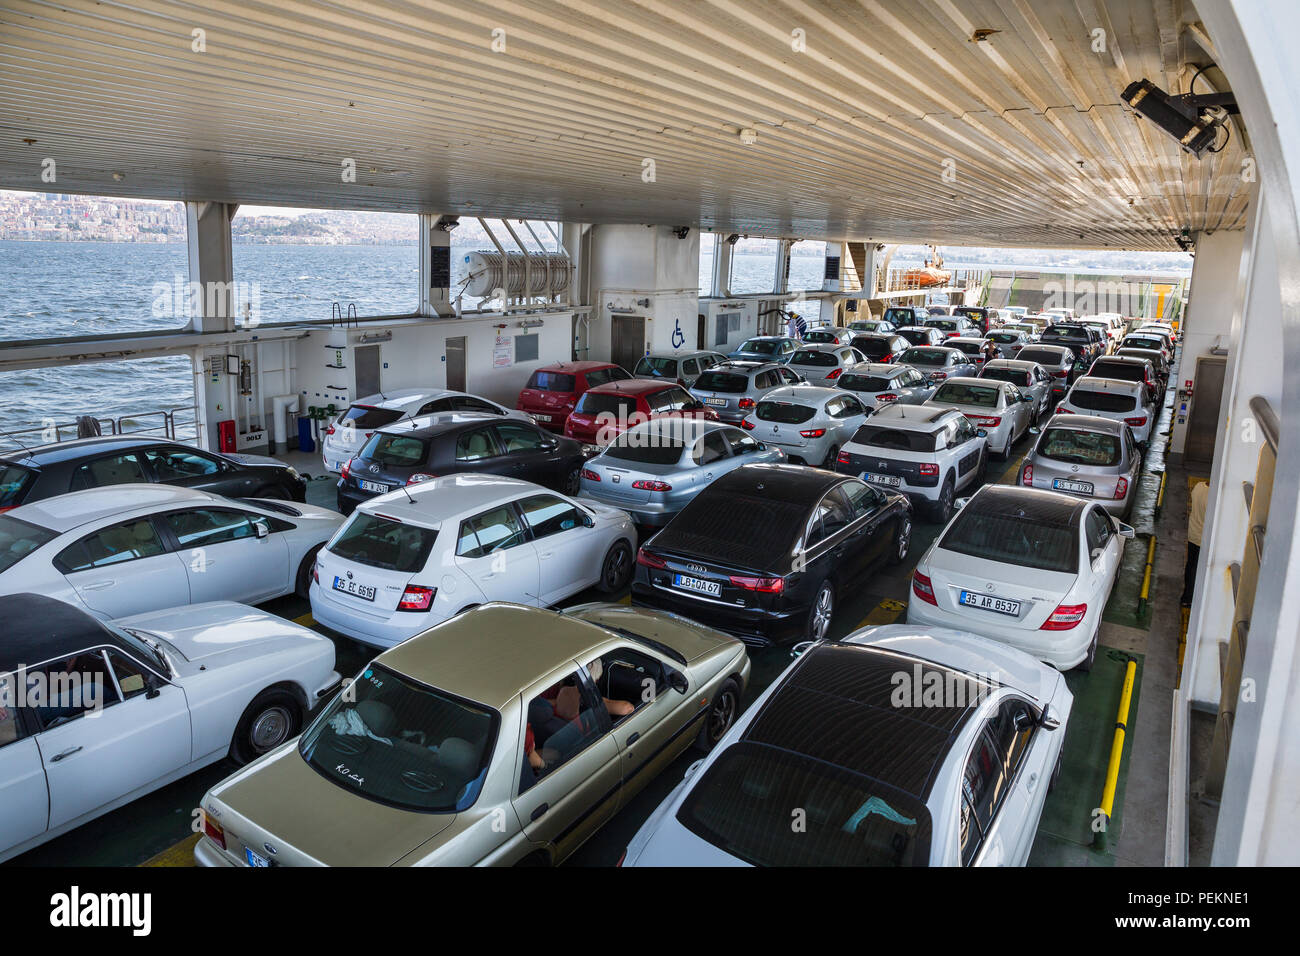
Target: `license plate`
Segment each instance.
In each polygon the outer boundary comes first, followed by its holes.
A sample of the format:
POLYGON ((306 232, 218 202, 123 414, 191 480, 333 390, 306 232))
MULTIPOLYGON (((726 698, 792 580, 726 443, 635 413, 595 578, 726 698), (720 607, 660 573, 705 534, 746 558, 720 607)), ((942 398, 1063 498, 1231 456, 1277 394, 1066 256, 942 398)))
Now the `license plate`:
POLYGON ((901 487, 901 478, 897 476, 872 474, 864 472, 860 474, 861 480, 871 484, 885 485, 891 487, 901 487))
POLYGON ((552 420, 552 416, 547 414, 537 413, 532 413, 532 417, 539 421, 543 421, 548 422, 552 420))
POLYGON ((675 573, 673 581, 674 587, 685 590, 716 597, 721 595, 721 586, 719 582, 707 581, 675 573))
POLYGON ((962 605, 1009 615, 1016 616, 1020 614, 1021 602, 1002 599, 989 595, 975 593, 967 591, 960 591, 959 603, 962 605))
POLYGON ((390 486, 386 484, 363 480, 359 480, 359 484, 362 490, 378 493, 386 493, 390 490, 390 486))
POLYGON ((1092 495, 1095 487, 1092 483, 1060 479, 1054 479, 1052 487, 1056 490, 1092 495))
POLYGON ((270 863, 268 859, 256 854, 251 848, 245 847, 245 854, 247 862, 250 867, 269 867, 270 863))
POLYGON ((368 601, 373 601, 376 593, 375 587, 365 585, 335 575, 333 582, 333 589, 362 598, 368 601))
POLYGON ((727 406, 727 400, 718 398, 707 398, 705 401, 707 405, 722 407, 727 406))

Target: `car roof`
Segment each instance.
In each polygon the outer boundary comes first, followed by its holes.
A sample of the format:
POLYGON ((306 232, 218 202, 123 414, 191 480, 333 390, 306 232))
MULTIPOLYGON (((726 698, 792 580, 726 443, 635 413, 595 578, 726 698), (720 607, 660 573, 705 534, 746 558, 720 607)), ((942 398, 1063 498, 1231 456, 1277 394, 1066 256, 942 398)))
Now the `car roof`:
POLYGON ((734 359, 728 359, 713 366, 711 370, 727 370, 739 373, 751 373, 765 368, 779 365, 779 363, 769 361, 734 359))
POLYGON ((709 432, 736 427, 726 422, 683 416, 660 416, 639 422, 626 429, 615 441, 616 443, 635 435, 651 435, 662 436, 666 434, 669 438, 681 438, 685 440, 693 440, 709 432))
POLYGON ((846 480, 847 476, 826 470, 799 465, 781 464, 747 464, 724 474, 704 489, 715 493, 750 494, 785 502, 806 505, 811 509, 813 502, 832 487, 846 480))
POLYGON ((600 361, 563 361, 537 367, 534 371, 543 372, 582 373, 595 370, 613 367, 619 367, 616 363, 600 361))
POLYGON ((1064 346, 1053 345, 1049 343, 1031 343, 1025 347, 1024 351, 1045 350, 1049 350, 1062 357, 1072 354, 1071 350, 1064 346))
POLYGON ((548 489, 525 480, 483 473, 460 473, 428 480, 365 500, 357 507, 357 511, 390 518, 424 527, 438 528, 444 520, 451 520, 527 493, 552 494, 548 489))
POLYGON ((1010 384, 996 379, 984 379, 977 376, 951 376, 942 382, 940 387, 952 383, 975 386, 1004 388, 1010 384))
MULTIPOLYGON (((847 345, 826 343, 802 343, 798 351, 838 352, 838 350, 851 347, 847 345)), ((866 337, 870 336, 883 337, 888 337, 889 333, 860 333, 858 337, 866 337)))
POLYGON ((968 500, 961 513, 986 514, 1013 515, 1032 522, 1048 520, 1071 526, 1080 514, 1094 503, 1092 499, 1083 499, 1058 492, 1018 485, 993 484, 983 486, 968 500))
POLYGON ((1072 390, 1079 389, 1081 385, 1086 390, 1093 390, 1137 393, 1144 387, 1143 383, 1125 379, 1120 379, 1097 376, 1083 376, 1076 380, 1072 386, 1072 390))
MULTIPOLYGON (((20 448, 0 455, 3 460, 28 462, 37 465, 48 465, 81 458, 102 451, 164 445, 193 448, 158 435, 111 435, 85 438, 33 446, 25 450, 20 448)), ((192 448, 197 451, 202 449, 192 448)))
POLYGON ((1118 435, 1128 427, 1124 422, 1114 419, 1097 416, 1074 414, 1054 414, 1044 427, 1058 427, 1076 430, 1099 432, 1118 435))
POLYGON ((714 350, 684 350, 676 351, 672 350, 656 351, 652 351, 643 356, 642 359, 649 358, 669 358, 677 360, 685 360, 702 356, 722 354, 714 350))
POLYGON ((987 370, 991 368, 1006 368, 1018 371, 1028 371, 1041 363, 1026 360, 1012 359, 994 359, 985 363, 982 369, 987 370))
POLYGON ((936 430, 954 416, 963 417, 962 413, 951 407, 932 405, 912 405, 891 403, 878 410, 865 423, 874 426, 887 421, 890 426, 919 431, 927 431, 936 430))
POLYGON ((675 381, 667 381, 660 379, 636 379, 621 380, 603 383, 588 390, 589 393, 600 394, 620 394, 643 395, 652 394, 660 391, 681 388, 675 381))
POLYGON ((881 375, 889 377, 902 372, 911 367, 906 365, 897 363, 864 362, 854 365, 849 369, 849 373, 856 374, 868 374, 881 375))
POLYGON ((956 336, 946 340, 949 344, 957 342, 976 344, 982 344, 985 340, 985 336, 956 336))
POLYGON ((956 355, 964 360, 967 358, 966 354, 959 349, 954 348, 943 343, 936 344, 916 345, 910 346, 904 353, 916 350, 939 350, 956 355))
POLYGON ((1150 360, 1144 357, 1136 356, 1124 356, 1115 354, 1099 356, 1094 362, 1094 366, 1099 363, 1111 362, 1126 365, 1135 365, 1139 366, 1150 364, 1150 360))
POLYGON ((0 673, 11 673, 21 667, 31 667, 91 647, 104 644, 123 646, 123 641, 91 615, 70 604, 37 593, 18 593, 0 596, 0 619, 5 620, 5 638, 0 644, 0 673))
POLYGON ((469 614, 460 614, 382 653, 375 662, 422 683, 499 710, 558 667, 591 659, 600 647, 616 635, 588 621, 546 610, 505 603, 486 603, 469 614))
POLYGON ((394 408, 406 404, 412 399, 427 397, 431 399, 438 398, 453 394, 460 394, 444 388, 409 388, 392 390, 359 398, 352 402, 350 406, 361 406, 383 408, 394 408))
POLYGON ((173 485, 149 483, 126 483, 76 491, 21 505, 9 512, 11 516, 59 533, 63 533, 92 522, 127 514, 137 509, 180 507, 225 502, 224 498, 204 491, 173 485))
POLYGON ((471 411, 450 411, 432 413, 400 419, 376 430, 381 433, 390 434, 407 434, 411 437, 423 439, 454 432, 470 425, 486 422, 528 424, 515 419, 509 419, 491 412, 471 411))
POLYGON ((765 393, 762 397, 761 401, 801 400, 815 402, 823 401, 835 396, 840 396, 846 394, 846 390, 835 387, 827 387, 801 383, 797 384, 780 386, 765 393))
POLYGON ((918 331, 931 331, 933 327, 926 325, 909 325, 898 327, 895 331, 897 334, 907 330, 918 331))

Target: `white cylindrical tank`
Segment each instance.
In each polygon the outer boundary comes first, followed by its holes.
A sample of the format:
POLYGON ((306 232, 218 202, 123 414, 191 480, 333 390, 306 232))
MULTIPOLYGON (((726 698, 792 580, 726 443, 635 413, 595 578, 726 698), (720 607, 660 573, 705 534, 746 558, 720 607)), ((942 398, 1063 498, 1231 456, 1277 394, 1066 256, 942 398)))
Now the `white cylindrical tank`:
POLYGON ((483 298, 495 297, 501 289, 507 298, 560 296, 568 290, 570 275, 570 259, 562 253, 530 253, 528 258, 530 273, 529 289, 525 290, 525 259, 522 253, 506 253, 503 268, 503 255, 496 251, 478 251, 465 254, 463 261, 468 281, 464 291, 469 296, 483 298))

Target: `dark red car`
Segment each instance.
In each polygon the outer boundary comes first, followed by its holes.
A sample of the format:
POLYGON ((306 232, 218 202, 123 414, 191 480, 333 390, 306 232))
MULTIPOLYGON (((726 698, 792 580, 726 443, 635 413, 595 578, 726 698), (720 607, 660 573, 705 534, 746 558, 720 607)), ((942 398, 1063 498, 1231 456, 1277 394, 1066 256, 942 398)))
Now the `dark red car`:
POLYGON ((649 419, 671 415, 700 418, 712 421, 718 420, 717 414, 676 383, 636 379, 616 382, 589 389, 581 397, 565 425, 564 436, 591 444, 605 444, 627 429, 649 419))
POLYGON ((516 408, 529 414, 541 426, 555 432, 563 432, 567 418, 572 413, 580 398, 588 389, 617 381, 632 380, 632 375, 618 365, 607 362, 582 361, 557 363, 540 368, 533 372, 527 384, 518 396, 516 408))

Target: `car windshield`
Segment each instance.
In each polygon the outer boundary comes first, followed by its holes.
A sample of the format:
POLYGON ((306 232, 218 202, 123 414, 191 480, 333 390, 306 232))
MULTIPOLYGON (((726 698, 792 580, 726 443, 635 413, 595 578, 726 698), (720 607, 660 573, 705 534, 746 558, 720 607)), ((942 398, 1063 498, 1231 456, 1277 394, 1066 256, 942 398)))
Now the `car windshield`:
POLYGON ((861 774, 788 750, 746 740, 725 749, 690 791, 677 815, 678 821, 696 835, 734 857, 758 866, 922 866, 928 863, 931 823, 927 808, 919 800, 861 774), (805 826, 791 827, 790 817, 792 807, 807 807, 805 826))
POLYGON ((838 359, 834 352, 803 349, 795 351, 790 364, 817 367, 833 367, 839 364, 838 359))
POLYGON ((358 511, 339 530, 324 549, 342 559, 372 567, 404 573, 415 573, 423 569, 437 536, 437 531, 374 514, 358 511))
POLYGON ((680 462, 685 445, 682 440, 658 434, 639 432, 625 433, 605 448, 602 458, 638 464, 671 465, 680 462))
POLYGON ((638 409, 635 398, 623 394, 586 391, 580 399, 575 408, 575 413, 589 415, 610 414, 621 420, 626 420, 638 409))
POLYGON ((346 693, 339 693, 303 734, 298 751, 311 767, 336 785, 373 801, 407 810, 431 813, 456 813, 473 806, 479 795, 497 735, 499 716, 494 710, 428 687, 374 663, 361 672, 346 693))
POLYGON ((943 349, 921 348, 909 348, 900 356, 898 361, 903 364, 937 365, 942 366, 946 364, 950 353, 943 349))
POLYGON ((743 393, 748 389, 749 381, 747 376, 731 372, 715 371, 705 371, 696 380, 692 390, 733 394, 743 393))
POLYGON ((414 467, 424 464, 427 459, 428 444, 425 440, 402 434, 379 433, 372 437, 363 450, 360 457, 367 459, 377 464, 398 467, 414 467))
POLYGON ((9 515, 0 515, 0 573, 6 571, 31 553, 58 536, 55 532, 9 515))
POLYGON ((812 419, 816 412, 815 408, 792 403, 776 401, 759 401, 756 410, 756 416, 761 420, 777 423, 790 424, 802 424, 812 419))
POLYGON ((363 405, 352 405, 339 419, 340 424, 350 423, 354 429, 372 430, 377 429, 394 422, 403 417, 403 412, 396 410, 363 405))
POLYGON ((1018 508, 1014 505, 980 505, 977 499, 966 505, 940 541, 941 549, 1015 566, 1062 573, 1077 573, 1079 561, 1078 535, 1072 520, 1061 516, 1057 511, 1027 506, 1018 508))
POLYGON ((991 368, 986 367, 981 374, 982 378, 1004 381, 1020 386, 1030 385, 1028 373, 1024 371, 1008 368, 995 367, 991 368))
POLYGON ((535 371, 529 379, 526 388, 536 390, 570 393, 575 390, 576 383, 574 375, 547 371, 535 371))
POLYGON ((678 364, 676 359, 661 357, 652 357, 648 356, 642 358, 638 363, 635 369, 636 375, 658 377, 675 378, 678 373, 678 364))
POLYGON ((889 378, 876 375, 854 373, 850 372, 841 376, 837 383, 840 388, 861 392, 876 393, 886 391, 893 387, 889 378))
POLYGON ((13 507, 21 503, 36 474, 33 470, 14 463, 0 462, 0 508, 8 508, 13 507))
POLYGON ((863 425, 853 436, 853 443, 872 447, 917 452, 932 452, 936 450, 937 433, 916 432, 883 426, 863 425))
POLYGON ((754 353, 766 355, 775 353, 778 349, 779 343, 773 340, 752 339, 743 343, 737 351, 742 352, 754 353))
POLYGON ((955 382, 948 382, 941 386, 933 396, 933 402, 940 404, 948 403, 989 408, 996 408, 998 403, 999 388, 991 386, 981 386, 955 382))
POLYGON ((1120 463, 1122 453, 1120 439, 1116 435, 1061 427, 1047 428, 1038 442, 1037 455, 1068 463, 1104 467, 1114 466, 1120 463))
POLYGON ((1067 397, 1067 402, 1074 407, 1093 411, 1112 412, 1122 412, 1133 411, 1137 406, 1137 399, 1131 394, 1096 391, 1076 388, 1067 397))

